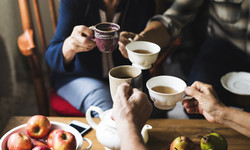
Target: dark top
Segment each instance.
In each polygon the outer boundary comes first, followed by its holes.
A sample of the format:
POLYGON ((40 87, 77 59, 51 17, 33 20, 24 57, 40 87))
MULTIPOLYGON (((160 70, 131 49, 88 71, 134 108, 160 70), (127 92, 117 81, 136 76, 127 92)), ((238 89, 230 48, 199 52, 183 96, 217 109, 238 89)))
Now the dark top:
MULTIPOLYGON (((77 78, 82 77, 86 77, 103 78, 102 75, 103 72, 102 67, 102 55, 97 47, 90 51, 86 52, 77 53, 73 61, 69 65, 65 66, 63 64, 62 46, 64 41, 71 33, 76 25, 80 25, 91 26, 101 22, 99 11, 100 9, 105 10, 105 6, 102 0, 61 0, 59 12, 60 12, 59 19, 56 32, 45 54, 45 58, 47 63, 52 70, 51 77, 51 81, 52 85, 56 90, 65 84, 77 78)), ((155 0, 121 0, 116 12, 121 12, 121 14, 118 23, 122 29, 119 31, 128 31, 132 32, 137 33, 141 32, 145 27, 148 20, 154 15, 155 11, 155 0)), ((123 57, 118 48, 112 53, 113 57, 114 66, 129 64, 131 64, 129 60, 123 57)))

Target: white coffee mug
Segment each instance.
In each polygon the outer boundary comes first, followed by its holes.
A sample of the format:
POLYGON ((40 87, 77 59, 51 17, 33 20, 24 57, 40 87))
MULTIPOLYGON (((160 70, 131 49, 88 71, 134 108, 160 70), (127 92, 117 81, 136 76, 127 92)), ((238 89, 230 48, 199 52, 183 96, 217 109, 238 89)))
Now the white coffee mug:
POLYGON ((110 91, 112 99, 113 101, 118 87, 120 84, 125 82, 130 84, 133 88, 137 88, 140 90, 142 90, 142 83, 143 85, 142 78, 142 71, 137 67, 129 65, 123 65, 112 68, 109 72, 109 79, 110 91))
POLYGON ((193 98, 185 95, 184 90, 187 85, 186 84, 182 79, 172 76, 162 75, 164 76, 157 76, 152 78, 147 81, 146 86, 148 88, 150 97, 154 103, 155 106, 160 109, 167 110, 173 109, 176 105, 176 103, 180 101, 181 103, 184 99, 188 99, 193 98))

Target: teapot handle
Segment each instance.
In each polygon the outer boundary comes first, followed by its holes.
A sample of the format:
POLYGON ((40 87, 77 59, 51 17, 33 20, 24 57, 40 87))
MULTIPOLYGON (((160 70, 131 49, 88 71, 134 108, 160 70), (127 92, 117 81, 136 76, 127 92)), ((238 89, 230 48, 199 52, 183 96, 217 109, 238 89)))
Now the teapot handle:
POLYGON ((91 111, 96 111, 99 115, 100 116, 103 112, 104 111, 100 108, 95 106, 90 106, 86 112, 86 119, 89 125, 96 130, 97 129, 97 125, 94 121, 91 116, 91 111))

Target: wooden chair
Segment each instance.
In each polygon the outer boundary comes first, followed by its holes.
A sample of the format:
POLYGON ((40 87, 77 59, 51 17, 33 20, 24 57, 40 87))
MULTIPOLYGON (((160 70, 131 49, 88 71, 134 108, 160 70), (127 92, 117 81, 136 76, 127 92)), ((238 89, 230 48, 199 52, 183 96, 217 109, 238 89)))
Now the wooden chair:
MULTIPOLYGON (((47 87, 44 78, 44 71, 42 67, 44 56, 45 51, 47 46, 45 38, 45 34, 42 21, 39 5, 39 0, 32 0, 35 18, 36 23, 38 29, 39 39, 41 43, 42 50, 39 49, 37 42, 35 38, 35 29, 33 24, 35 24, 32 19, 31 8, 30 6, 31 0, 19 0, 19 5, 22 23, 23 29, 23 34, 20 35, 17 40, 18 46, 22 54, 27 57, 30 68, 31 75, 33 83, 36 96, 39 114, 46 115, 74 116, 84 116, 84 114, 75 108, 69 103, 65 100, 56 94, 51 87, 47 87)), ((52 22, 53 29, 55 33, 57 23, 57 19, 54 0, 48 0, 52 22)), ((51 72, 50 71, 47 66, 47 72, 51 72)))

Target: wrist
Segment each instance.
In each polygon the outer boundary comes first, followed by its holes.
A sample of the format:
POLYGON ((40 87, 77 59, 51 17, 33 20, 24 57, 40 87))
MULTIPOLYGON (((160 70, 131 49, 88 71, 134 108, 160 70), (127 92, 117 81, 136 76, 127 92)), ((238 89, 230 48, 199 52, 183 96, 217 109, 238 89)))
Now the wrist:
POLYGON ((118 123, 117 124, 117 128, 118 134, 120 138, 121 143, 121 147, 126 147, 130 149, 132 149, 136 147, 136 149, 144 149, 140 147, 144 147, 144 142, 142 137, 141 132, 136 126, 136 124, 131 121, 125 120, 118 123), (131 147, 126 144, 130 143, 132 147, 131 147))
POLYGON ((70 41, 71 41, 71 39, 69 36, 64 42, 63 44, 62 51, 64 59, 65 64, 66 63, 69 63, 74 58, 76 54, 75 50, 73 49, 71 45, 72 45, 70 41))
POLYGON ((215 115, 214 119, 215 117, 215 123, 223 124, 224 121, 227 115, 228 111, 228 107, 227 107, 223 105, 224 106, 219 106, 216 111, 215 115))

